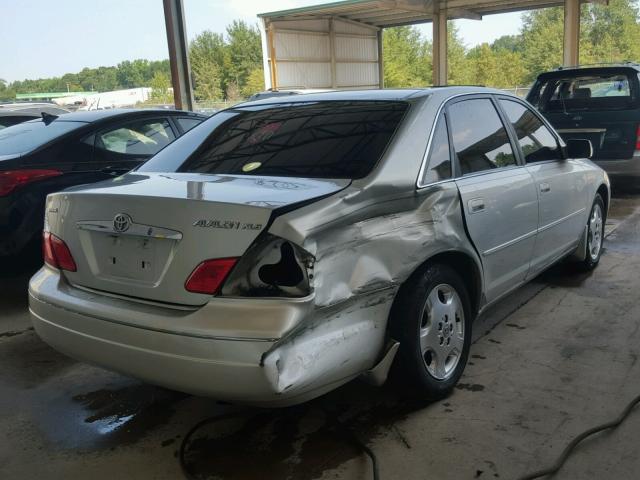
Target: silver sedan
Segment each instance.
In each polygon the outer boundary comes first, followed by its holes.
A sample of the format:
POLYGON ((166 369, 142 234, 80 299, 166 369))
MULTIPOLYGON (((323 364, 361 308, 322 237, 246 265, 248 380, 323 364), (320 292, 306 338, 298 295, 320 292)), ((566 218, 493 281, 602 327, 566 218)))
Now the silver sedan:
POLYGON ((432 89, 337 92, 264 99, 221 111, 177 140, 136 171, 102 183, 70 189, 47 197, 44 239, 45 265, 30 281, 30 308, 37 333, 48 343, 70 356, 170 388, 245 404, 278 405, 301 403, 360 376, 380 385, 391 373, 417 395, 439 397, 448 394, 462 375, 469 353, 473 321, 481 311, 558 261, 570 257, 584 269, 594 269, 600 258, 611 189, 606 174, 589 161, 590 142, 575 140, 566 144, 530 105, 513 96, 485 88, 455 87, 432 89))

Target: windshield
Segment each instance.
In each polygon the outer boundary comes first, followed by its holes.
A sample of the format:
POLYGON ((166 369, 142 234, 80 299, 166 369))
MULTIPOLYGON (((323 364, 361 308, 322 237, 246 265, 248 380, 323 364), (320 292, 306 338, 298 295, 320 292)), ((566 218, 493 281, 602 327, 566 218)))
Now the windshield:
POLYGON ((289 176, 312 178, 362 178, 370 172, 381 157, 402 119, 407 107, 405 102, 377 101, 324 101, 316 102, 242 107, 228 110, 195 128, 141 167, 139 171, 160 172, 166 171, 248 175, 289 176), (192 140, 201 136, 208 124, 207 138, 195 145, 192 140))
POLYGON ((0 130, 0 155, 9 155, 25 153, 32 151, 59 136, 72 131, 86 125, 86 123, 80 122, 54 121, 47 125, 41 120, 22 123, 0 130))
POLYGON ((569 74, 565 77, 546 78, 538 82, 534 88, 534 95, 530 100, 540 111, 545 112, 615 110, 632 108, 637 96, 635 89, 635 85, 626 73, 608 73, 594 74, 581 74, 583 75, 569 74))

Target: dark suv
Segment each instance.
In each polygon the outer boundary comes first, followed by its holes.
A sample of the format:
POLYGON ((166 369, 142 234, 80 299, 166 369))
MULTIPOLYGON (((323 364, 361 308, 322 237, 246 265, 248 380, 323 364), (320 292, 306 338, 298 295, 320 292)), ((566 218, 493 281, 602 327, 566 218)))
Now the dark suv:
POLYGON ((587 139, 591 141, 593 149, 593 160, 600 166, 615 180, 633 177, 640 180, 640 65, 629 63, 624 64, 588 67, 564 68, 542 74, 538 77, 527 98, 550 122, 565 140, 574 139, 587 139))

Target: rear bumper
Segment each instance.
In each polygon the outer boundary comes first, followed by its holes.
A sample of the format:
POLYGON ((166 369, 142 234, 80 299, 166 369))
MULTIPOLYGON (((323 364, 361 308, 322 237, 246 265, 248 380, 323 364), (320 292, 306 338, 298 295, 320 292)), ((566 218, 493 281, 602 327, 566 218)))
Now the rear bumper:
POLYGON ((640 152, 636 152, 633 157, 626 159, 598 160, 594 160, 595 163, 607 172, 610 177, 615 177, 619 178, 624 177, 640 177, 640 152))
MULTIPOLYGON (((300 403, 334 388, 372 367, 382 351, 386 319, 393 295, 388 292, 379 292, 354 299, 346 305, 318 310, 304 316, 290 332, 279 339, 224 337, 215 329, 208 334, 202 327, 197 333, 188 327, 201 320, 199 315, 205 308, 186 312, 97 295, 70 286, 55 270, 45 267, 30 282, 29 297, 31 317, 36 331, 42 339, 58 350, 74 358, 138 378, 153 384, 198 395, 247 404, 276 406, 300 403), (132 324, 141 311, 164 310, 164 316, 173 316, 173 330, 132 324), (115 312, 119 307, 129 311, 129 323, 121 322, 115 312), (95 310, 93 314, 87 311, 88 306, 95 310), (354 313, 346 316, 345 308, 354 313), (354 304, 362 304, 360 308, 353 309, 354 304)), ((252 304, 254 300, 237 300, 258 319, 262 312, 252 304)), ((216 311, 206 306, 209 315, 216 311)), ((295 307, 288 315, 295 317, 295 307)))

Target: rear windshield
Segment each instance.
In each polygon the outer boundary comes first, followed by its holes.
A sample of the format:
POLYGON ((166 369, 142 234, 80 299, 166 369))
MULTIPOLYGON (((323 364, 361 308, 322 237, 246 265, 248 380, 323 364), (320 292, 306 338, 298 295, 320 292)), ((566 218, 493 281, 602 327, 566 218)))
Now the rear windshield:
POLYGON ((634 77, 625 73, 603 73, 599 74, 591 73, 581 75, 571 74, 564 77, 547 78, 538 81, 534 88, 530 101, 542 112, 617 110, 632 108, 637 99, 636 85, 633 81, 634 77))
POLYGON ((22 123, 0 130, 0 155, 8 155, 24 153, 32 151, 59 136, 72 131, 86 125, 86 123, 80 122, 54 121, 47 125, 41 120, 22 123))
POLYGON ((325 101, 259 106, 240 107, 221 112, 188 133, 141 167, 139 171, 160 172, 167 171, 249 175, 288 176, 315 178, 362 178, 370 172, 381 157, 402 119, 407 107, 405 102, 375 101, 325 101), (206 125, 210 127, 206 138, 196 146, 192 140, 202 135, 206 125))

